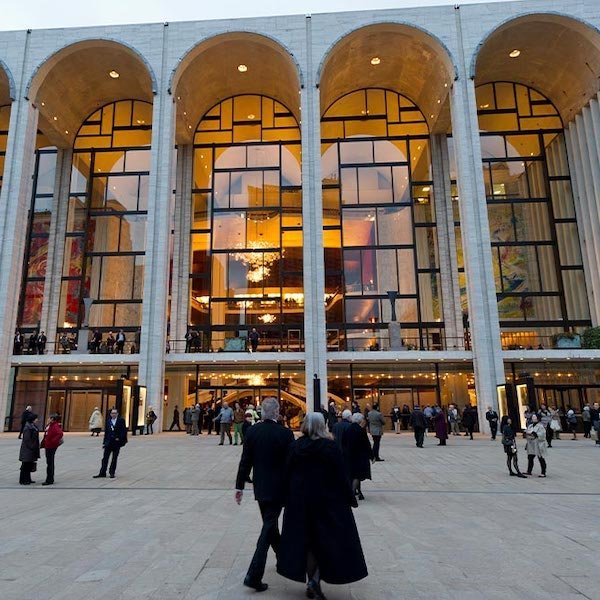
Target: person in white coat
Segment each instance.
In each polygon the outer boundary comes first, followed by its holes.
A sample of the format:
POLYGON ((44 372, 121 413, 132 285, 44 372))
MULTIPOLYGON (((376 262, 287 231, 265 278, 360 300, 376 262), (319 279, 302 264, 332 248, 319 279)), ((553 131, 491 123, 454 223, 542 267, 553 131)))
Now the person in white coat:
POLYGON ((533 471, 534 461, 537 456, 541 467, 541 473, 539 477, 545 478, 547 465, 546 461, 547 453, 546 428, 540 423, 536 414, 531 415, 531 423, 527 426, 526 433, 526 449, 528 457, 528 464, 527 475, 531 476, 533 471))
POLYGON ((98 407, 95 407, 90 417, 89 422, 89 428, 92 438, 95 433, 97 438, 102 429, 103 421, 103 417, 101 412, 98 407))

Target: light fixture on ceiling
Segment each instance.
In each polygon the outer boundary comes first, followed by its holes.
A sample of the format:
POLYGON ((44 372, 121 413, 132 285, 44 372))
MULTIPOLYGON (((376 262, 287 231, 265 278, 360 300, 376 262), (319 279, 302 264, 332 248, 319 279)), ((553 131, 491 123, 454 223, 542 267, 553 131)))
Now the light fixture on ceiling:
POLYGON ((114 79, 118 79, 120 76, 119 72, 116 71, 116 70, 112 70, 108 73, 110 77, 114 79))
POLYGON ((255 115, 253 114, 249 114, 248 117, 249 120, 253 120, 255 119, 255 115))
POLYGON ((423 192, 429 192, 431 188, 429 187, 431 186, 424 186, 422 189, 423 192))
POLYGON ((57 121, 58 119, 57 115, 56 117, 55 115, 53 118, 54 121, 57 121))
POLYGON ((521 52, 519 49, 514 49, 509 53, 509 57, 514 58, 516 58, 520 56, 521 52))
POLYGON ((45 102, 42 101, 41 104, 41 106, 45 106, 45 102))
POLYGON ((248 71, 248 69, 247 65, 243 64, 239 64, 237 68, 239 72, 241 72, 243 73, 248 71))
POLYGON ((373 65, 378 65, 382 62, 381 61, 380 57, 376 56, 371 58, 370 63, 373 65))

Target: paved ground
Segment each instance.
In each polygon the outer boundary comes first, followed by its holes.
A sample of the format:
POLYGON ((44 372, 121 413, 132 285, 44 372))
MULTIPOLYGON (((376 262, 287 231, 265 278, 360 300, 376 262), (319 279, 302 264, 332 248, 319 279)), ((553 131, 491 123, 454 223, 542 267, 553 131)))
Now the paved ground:
MULTIPOLYGON (((258 509, 248 493, 241 507, 234 505, 232 487, 240 450, 236 447, 217 447, 215 437, 191 438, 178 433, 133 438, 122 454, 117 480, 92 480, 100 459, 100 441, 81 435, 69 435, 57 455, 57 486, 42 489, 43 473, 36 473, 38 484, 30 487, 18 486, 18 441, 13 433, 0 435, 0 599, 5 600, 172 600, 240 600, 255 595, 241 586, 259 528, 258 509)), ((600 599, 600 450, 587 440, 557 442, 550 451, 548 479, 508 478, 500 445, 485 439, 452 438, 447 448, 436 447, 429 437, 423 450, 416 449, 408 435, 385 434, 381 447, 386 462, 374 466, 374 480, 363 486, 367 499, 355 512, 370 572, 368 579, 349 586, 323 586, 329 600, 421 599, 426 600, 567 600, 600 599)), ((271 555, 265 579, 271 586, 260 600, 304 598, 304 587, 277 576, 271 555)))

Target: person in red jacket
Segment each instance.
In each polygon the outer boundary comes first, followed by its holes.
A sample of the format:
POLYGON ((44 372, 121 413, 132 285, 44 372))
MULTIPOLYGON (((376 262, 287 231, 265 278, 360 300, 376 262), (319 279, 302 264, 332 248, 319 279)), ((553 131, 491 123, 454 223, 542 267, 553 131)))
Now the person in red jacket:
POLYGON ((61 427, 59 415, 54 414, 49 417, 48 425, 45 430, 44 438, 42 439, 41 446, 45 451, 47 467, 46 481, 41 484, 45 486, 54 484, 55 460, 56 451, 63 442, 63 432, 61 427))

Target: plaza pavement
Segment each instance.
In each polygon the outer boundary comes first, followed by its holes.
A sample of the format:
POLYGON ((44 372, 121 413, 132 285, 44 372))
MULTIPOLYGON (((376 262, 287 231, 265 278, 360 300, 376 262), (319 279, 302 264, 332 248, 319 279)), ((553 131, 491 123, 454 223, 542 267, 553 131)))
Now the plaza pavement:
MULTIPOLYGON (((101 457, 100 439, 70 433, 57 454, 56 486, 43 488, 44 460, 40 460, 36 486, 18 486, 18 442, 16 434, 0 434, 0 600, 242 600, 256 595, 241 585, 260 527, 259 511, 249 490, 240 508, 234 502, 232 489, 241 448, 217 445, 216 436, 195 438, 169 433, 158 436, 133 437, 121 454, 117 479, 93 480, 101 457)), ((448 447, 437 447, 435 438, 427 437, 424 450, 415 449, 410 434, 385 434, 382 445, 383 462, 373 465, 374 480, 363 485, 366 500, 355 512, 371 576, 350 586, 323 586, 328 600, 600 600, 600 449, 588 440, 561 440, 550 450, 547 480, 508 478, 501 444, 484 439, 450 438, 448 447)), ((277 576, 270 554, 265 577, 271 588, 259 596, 263 600, 304 598, 304 587, 277 576)), ((521 467, 527 461, 520 442, 521 467)))

